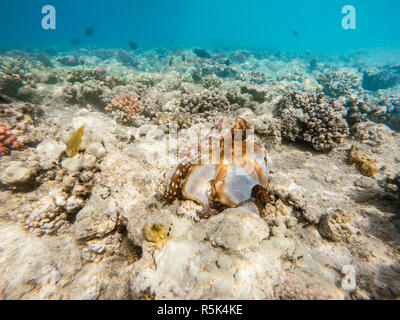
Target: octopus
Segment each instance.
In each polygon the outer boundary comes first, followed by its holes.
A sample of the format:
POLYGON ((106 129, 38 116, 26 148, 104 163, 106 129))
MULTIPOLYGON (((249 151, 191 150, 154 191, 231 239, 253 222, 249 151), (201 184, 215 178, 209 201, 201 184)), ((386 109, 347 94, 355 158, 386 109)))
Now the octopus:
POLYGON ((241 118, 231 118, 219 117, 208 135, 196 145, 189 147, 184 157, 176 167, 171 171, 167 177, 166 189, 163 197, 165 201, 172 202, 177 198, 182 200, 192 200, 203 206, 203 217, 208 217, 225 208, 233 208, 252 203, 254 207, 264 206, 268 203, 267 182, 268 170, 266 166, 266 158, 263 148, 258 146, 252 141, 250 126, 247 121, 241 118))

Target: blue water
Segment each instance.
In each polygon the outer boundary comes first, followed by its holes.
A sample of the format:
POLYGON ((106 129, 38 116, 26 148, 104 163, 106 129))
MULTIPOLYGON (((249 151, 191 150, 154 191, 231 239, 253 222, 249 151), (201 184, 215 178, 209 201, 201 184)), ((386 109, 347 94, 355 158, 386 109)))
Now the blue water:
POLYGON ((30 47, 53 46, 69 47, 71 38, 79 38, 82 42, 79 47, 125 48, 130 40, 136 41, 141 48, 172 46, 192 47, 199 46, 207 48, 220 47, 243 48, 273 48, 292 51, 310 51, 331 53, 381 47, 400 48, 400 1, 396 0, 285 0, 154 0, 21 0, 0 0, 0 47, 24 49, 30 47), (43 30, 41 26, 41 7, 48 4, 54 5, 56 9, 57 30, 43 30), (344 30, 341 25, 344 16, 341 12, 342 7, 349 4, 355 6, 357 21, 356 30, 344 30), (91 37, 85 36, 85 27, 93 27, 96 33, 91 37), (298 36, 293 35, 293 29, 297 32, 298 36))

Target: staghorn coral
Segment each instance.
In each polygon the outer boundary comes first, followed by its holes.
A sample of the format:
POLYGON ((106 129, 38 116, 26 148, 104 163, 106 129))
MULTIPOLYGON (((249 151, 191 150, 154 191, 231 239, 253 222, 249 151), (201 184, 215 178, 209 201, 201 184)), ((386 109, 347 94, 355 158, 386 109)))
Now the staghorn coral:
POLYGON ((132 119, 139 111, 139 102, 137 98, 129 94, 126 94, 113 99, 109 105, 106 108, 107 113, 118 121, 122 123, 129 123, 132 119))
POLYGON ((292 92, 287 94, 278 102, 276 112, 282 123, 282 136, 292 141, 299 139, 309 143, 317 150, 322 151, 326 151, 331 149, 342 143, 343 139, 349 135, 349 126, 344 118, 345 112, 344 107, 337 101, 328 98, 322 94, 315 94, 303 92, 292 92))
POLYGON ((357 165, 361 173, 366 176, 374 178, 378 170, 377 166, 375 161, 369 158, 368 157, 357 152, 356 153, 357 149, 355 145, 353 145, 349 151, 348 162, 348 164, 353 165, 357 165))
POLYGON ((23 146, 23 144, 17 140, 16 136, 12 133, 12 131, 8 129, 5 125, 1 124, 0 125, 0 156, 4 156, 10 154, 12 150, 20 150, 23 146))

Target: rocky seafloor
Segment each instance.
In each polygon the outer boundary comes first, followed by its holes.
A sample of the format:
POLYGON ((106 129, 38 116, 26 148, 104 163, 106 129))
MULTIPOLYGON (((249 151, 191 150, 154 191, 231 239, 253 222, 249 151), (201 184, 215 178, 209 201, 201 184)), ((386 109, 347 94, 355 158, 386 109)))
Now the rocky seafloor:
POLYGON ((49 49, 42 51, 6 51, 0 57, 0 299, 393 299, 400 296, 400 63, 372 63, 363 52, 346 56, 320 56, 309 53, 292 54, 275 51, 163 49, 134 51, 93 49, 65 52, 49 49), (180 199, 167 204, 162 198, 166 185, 166 175, 173 166, 166 150, 171 143, 179 147, 189 146, 194 133, 210 129, 218 116, 244 118, 254 129, 256 138, 267 153, 269 202, 256 213, 246 207, 228 208, 206 219, 201 216, 202 207, 195 201, 180 199), (72 157, 65 156, 66 145, 75 131, 84 125, 85 130, 78 154, 72 157), (355 287, 344 286, 349 266, 354 269, 355 287), (171 135, 171 123, 177 127, 177 135, 171 135))

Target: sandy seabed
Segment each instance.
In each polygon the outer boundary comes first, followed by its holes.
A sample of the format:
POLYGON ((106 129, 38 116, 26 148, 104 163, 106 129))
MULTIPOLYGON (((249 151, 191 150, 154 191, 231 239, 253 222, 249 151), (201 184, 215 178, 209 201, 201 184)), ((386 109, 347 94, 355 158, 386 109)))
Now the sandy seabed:
POLYGON ((379 63, 379 57, 372 61, 368 51, 339 57, 286 53, 278 51, 197 51, 178 49, 138 50, 83 50, 61 53, 49 49, 45 52, 8 51, 0 55, 0 123, 5 128, 0 139, 0 237, 0 299, 392 299, 400 296, 400 216, 400 65, 392 62, 379 63), (192 144, 194 133, 210 131, 217 116, 244 118, 254 129, 256 142, 264 149, 267 158, 269 203, 256 212, 247 206, 225 209, 207 219, 203 218, 201 204, 180 198, 168 204, 162 198, 173 163, 169 149, 172 144, 183 151, 192 144), (65 154, 66 146, 74 132, 84 124, 85 128, 78 154, 71 158, 65 154), (177 127, 177 134, 171 135, 171 124, 177 127), (351 155, 359 160, 351 164, 351 155))

